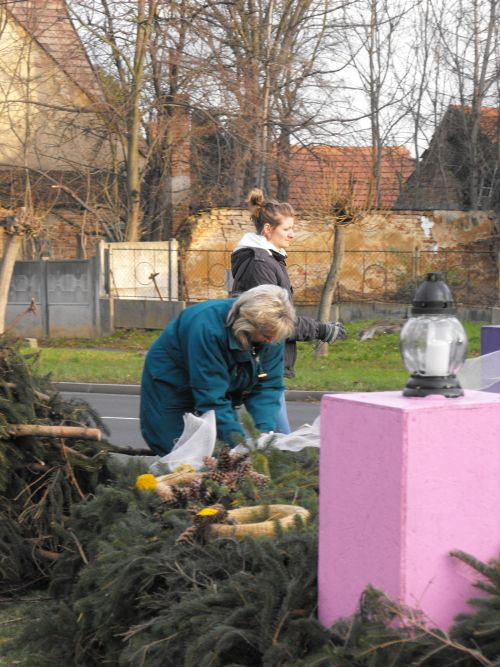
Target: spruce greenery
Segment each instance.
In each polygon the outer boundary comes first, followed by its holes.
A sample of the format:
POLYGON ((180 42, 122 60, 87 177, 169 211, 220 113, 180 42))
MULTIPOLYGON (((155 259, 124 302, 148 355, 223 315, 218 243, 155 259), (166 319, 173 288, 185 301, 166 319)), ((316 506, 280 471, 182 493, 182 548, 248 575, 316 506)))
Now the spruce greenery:
MULTIPOLYGON (((411 665, 448 666, 499 665, 498 637, 500 586, 499 563, 483 564, 464 554, 455 554, 482 576, 478 587, 485 595, 472 602, 477 611, 461 615, 449 634, 427 628, 417 612, 402 608, 376 590, 366 589, 357 613, 327 629, 319 624, 316 614, 317 588, 317 528, 315 524, 271 538, 237 540, 220 539, 177 545, 176 540, 190 520, 187 510, 166 507, 154 492, 138 492, 132 487, 138 464, 120 468, 113 483, 100 486, 93 497, 74 506, 71 524, 89 563, 85 564, 75 544, 68 543, 63 557, 54 565, 50 590, 55 599, 36 614, 38 620, 20 640, 33 648, 35 666, 64 664, 87 667, 109 664, 137 667, 190 666, 339 667, 379 667, 411 665)), ((284 476, 284 468, 297 466, 294 453, 275 454, 268 462, 272 480, 274 465, 284 476)))
POLYGON ((99 482, 109 478, 108 463, 108 452, 105 446, 94 441, 74 439, 69 442, 59 438, 32 436, 14 437, 10 434, 9 425, 17 424, 96 426, 107 432, 98 415, 83 401, 64 401, 59 393, 51 391, 49 378, 38 376, 34 370, 38 355, 23 356, 6 343, 0 343, 0 572, 1 592, 5 593, 19 590, 44 581, 60 554, 61 542, 65 537, 65 525, 73 505, 95 489, 99 482))
POLYGON ((471 601, 474 611, 460 615, 448 634, 428 627, 416 611, 400 607, 377 590, 366 589, 355 614, 325 629, 317 619, 317 547, 318 451, 310 448, 296 454, 272 449, 251 451, 252 468, 271 477, 267 486, 256 485, 248 476, 232 491, 213 484, 214 500, 236 505, 299 504, 312 511, 312 521, 306 526, 298 522, 294 530, 259 539, 208 539, 179 544, 177 540, 191 522, 189 507, 168 505, 154 492, 135 489, 135 478, 145 470, 142 461, 110 462, 106 446, 88 441, 71 442, 76 453, 71 463, 84 497, 76 489, 61 460, 61 448, 50 439, 28 438, 19 443, 8 436, 8 423, 74 423, 99 426, 99 419, 83 404, 65 402, 56 394, 44 401, 36 394, 49 389, 13 351, 1 350, 0 365, 0 464, 0 575, 10 588, 46 582, 50 598, 31 605, 32 618, 17 643, 31 651, 25 667, 116 665, 126 667, 382 667, 416 665, 430 667, 500 665, 500 563, 482 563, 459 551, 453 555, 478 572, 478 596, 471 601), (34 554, 33 540, 59 556, 48 565, 34 554), (47 474, 39 469, 40 460, 50 465, 47 474))
POLYGON ((481 596, 475 597, 469 602, 478 610, 473 614, 460 614, 457 618, 451 634, 452 639, 473 650, 479 646, 484 656, 495 664, 500 664, 500 560, 487 564, 482 563, 471 556, 460 551, 452 554, 477 571, 481 578, 473 585, 481 592, 481 596))
POLYGON ((93 500, 78 505, 73 512, 72 531, 77 535, 89 562, 77 571, 78 550, 69 543, 67 551, 53 569, 51 591, 63 600, 62 607, 51 606, 23 640, 35 645, 37 654, 46 656, 40 665, 55 663, 50 638, 61 613, 72 631, 64 638, 58 630, 58 654, 71 655, 70 664, 91 666, 109 663, 137 665, 228 664, 229 655, 235 664, 252 665, 275 654, 291 657, 295 652, 304 653, 312 639, 301 629, 305 624, 314 627, 311 637, 327 637, 314 615, 316 588, 316 530, 308 529, 280 536, 275 540, 221 540, 177 546, 175 541, 189 519, 187 511, 166 509, 156 495, 114 485, 99 487, 93 500), (73 622, 68 622, 68 599, 73 610, 73 622), (95 520, 102 509, 109 521, 95 520))

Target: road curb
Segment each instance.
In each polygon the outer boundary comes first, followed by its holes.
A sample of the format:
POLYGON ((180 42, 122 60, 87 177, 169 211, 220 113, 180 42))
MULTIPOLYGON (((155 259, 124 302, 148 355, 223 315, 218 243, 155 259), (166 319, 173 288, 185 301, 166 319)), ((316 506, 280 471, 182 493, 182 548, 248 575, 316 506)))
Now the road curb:
POLYGON ((118 384, 96 383, 62 382, 53 382, 52 386, 56 391, 75 393, 96 393, 115 394, 136 395, 140 395, 140 385, 132 384, 118 384))
MULTIPOLYGON (((140 395, 140 385, 136 384, 115 384, 93 383, 63 382, 53 382, 52 387, 56 390, 61 392, 76 393, 100 393, 109 394, 136 395, 140 395)), ((323 395, 330 392, 302 390, 289 390, 285 392, 285 397, 287 401, 319 401, 323 395)))

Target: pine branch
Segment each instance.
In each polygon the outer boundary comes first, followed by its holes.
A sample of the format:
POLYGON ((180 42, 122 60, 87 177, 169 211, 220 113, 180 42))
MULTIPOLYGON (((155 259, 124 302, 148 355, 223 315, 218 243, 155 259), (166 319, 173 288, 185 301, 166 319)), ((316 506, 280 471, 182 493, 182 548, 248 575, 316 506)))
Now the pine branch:
MULTIPOLYGON (((40 400, 47 402, 49 401, 51 397, 49 395, 32 388, 33 394, 40 400)), ((12 382, 4 382, 0 385, 6 387, 13 389, 17 389, 17 384, 12 382)))
POLYGON ((153 456, 153 452, 149 449, 138 449, 131 447, 122 447, 105 441, 102 442, 105 444, 106 448, 109 452, 127 455, 130 456, 153 456))

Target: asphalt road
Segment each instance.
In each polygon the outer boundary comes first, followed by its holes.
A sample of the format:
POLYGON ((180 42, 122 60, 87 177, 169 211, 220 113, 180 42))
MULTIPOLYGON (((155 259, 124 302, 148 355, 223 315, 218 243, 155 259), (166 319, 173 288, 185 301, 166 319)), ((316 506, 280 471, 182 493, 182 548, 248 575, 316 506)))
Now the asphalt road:
MULTIPOLYGON (((135 395, 62 392, 66 399, 84 400, 97 411, 111 432, 106 438, 110 442, 119 446, 132 447, 136 449, 147 448, 141 436, 139 426, 139 396, 135 395)), ((290 424, 293 430, 306 423, 311 423, 319 414, 320 405, 319 401, 303 402, 294 400, 287 403, 290 424)))

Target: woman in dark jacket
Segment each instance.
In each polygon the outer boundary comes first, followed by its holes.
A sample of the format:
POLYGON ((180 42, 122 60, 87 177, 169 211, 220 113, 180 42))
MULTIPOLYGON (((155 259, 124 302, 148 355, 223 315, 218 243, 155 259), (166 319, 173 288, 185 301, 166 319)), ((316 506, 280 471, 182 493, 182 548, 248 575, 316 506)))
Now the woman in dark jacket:
POLYGON ((286 290, 274 285, 262 285, 246 292, 237 298, 206 301, 189 307, 170 323, 148 351, 141 380, 140 421, 142 436, 156 455, 168 454, 184 429, 184 414, 190 412, 202 414, 210 410, 215 410, 218 438, 234 446, 245 437, 235 407, 244 404, 259 430, 264 433, 276 430, 276 421, 283 389, 284 339, 294 330, 295 312, 286 290))
MULTIPOLYGON (((247 233, 240 240, 232 254, 231 259, 233 283, 232 288, 232 295, 237 295, 257 285, 272 284, 282 286, 293 299, 293 291, 286 267, 287 248, 295 237, 293 229, 295 212, 289 203, 272 200, 265 200, 263 193, 260 189, 255 189, 250 192, 247 201, 256 232, 247 233)), ((294 330, 287 340, 285 347, 285 364, 284 373, 285 377, 294 377, 295 373, 294 369, 297 353, 296 341, 318 340, 330 343, 346 337, 345 329, 342 323, 323 322, 309 317, 297 316, 294 330)), ((284 394, 278 422, 278 430, 283 433, 290 433, 284 394)))

